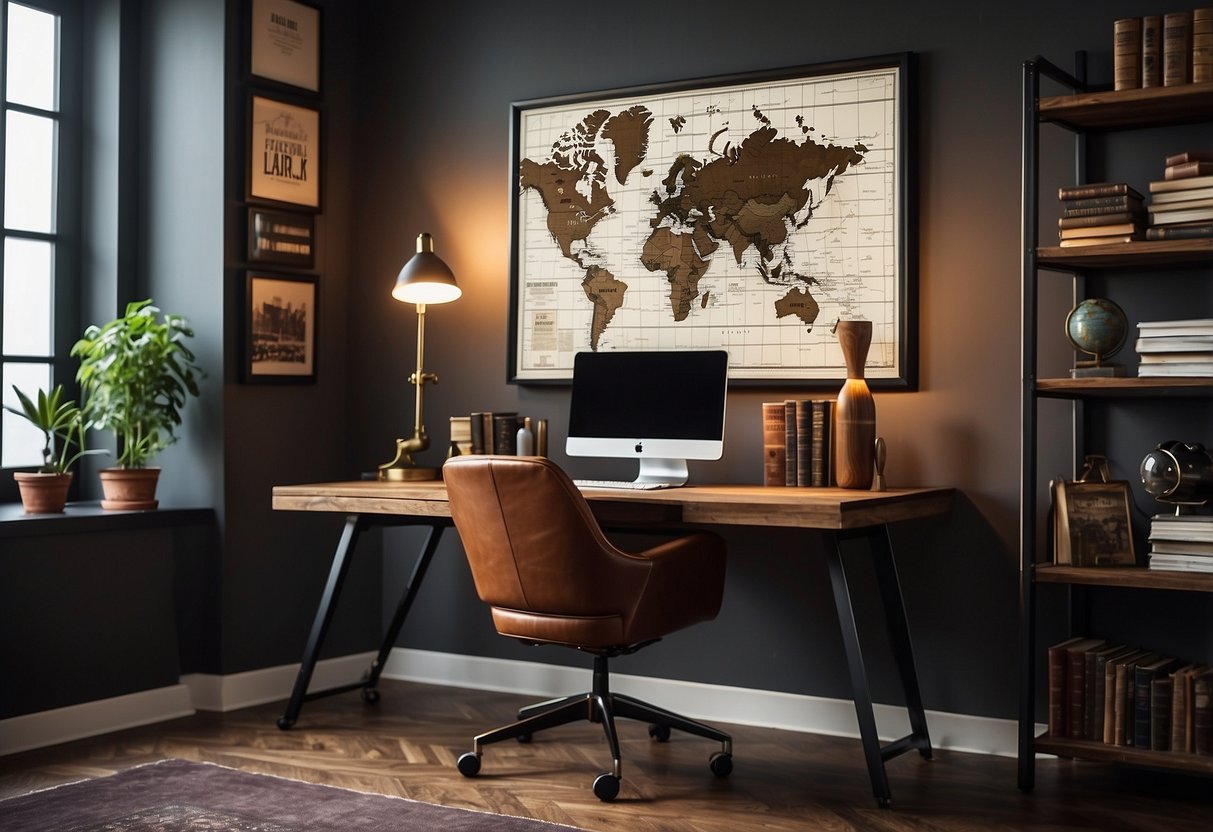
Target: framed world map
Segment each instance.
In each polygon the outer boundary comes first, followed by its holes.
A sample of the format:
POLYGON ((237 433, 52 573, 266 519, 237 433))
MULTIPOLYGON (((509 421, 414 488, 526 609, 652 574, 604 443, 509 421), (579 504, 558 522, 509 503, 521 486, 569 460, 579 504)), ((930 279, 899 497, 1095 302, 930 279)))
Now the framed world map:
POLYGON ((866 377, 878 389, 913 389, 916 384, 916 227, 913 210, 913 54, 900 55, 513 103, 512 108, 510 381, 519 383, 568 382, 579 351, 725 348, 730 354, 730 380, 751 385, 836 386, 845 376, 845 363, 831 328, 837 319, 867 319, 874 323, 866 377))

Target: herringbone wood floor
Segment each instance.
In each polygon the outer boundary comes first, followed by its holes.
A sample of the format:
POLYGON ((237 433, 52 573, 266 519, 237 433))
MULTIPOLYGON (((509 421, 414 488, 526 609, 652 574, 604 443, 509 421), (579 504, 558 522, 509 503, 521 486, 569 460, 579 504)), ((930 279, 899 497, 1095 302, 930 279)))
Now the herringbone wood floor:
POLYGON ((586 724, 555 729, 528 745, 508 742, 486 747, 480 777, 465 780, 453 765, 473 734, 509 721, 526 698, 496 693, 384 681, 380 703, 366 706, 355 692, 308 702, 295 729, 284 733, 275 726, 282 702, 224 714, 209 713, 0 758, 0 799, 169 757, 204 761, 298 779, 438 803, 561 822, 590 830, 733 832, 737 830, 1061 830, 1208 830, 1213 827, 1213 784, 1209 780, 1049 758, 1040 760, 1036 792, 1025 796, 1016 789, 1014 760, 940 750, 930 762, 911 754, 888 762, 894 808, 883 812, 874 805, 858 740, 727 725, 734 737, 736 771, 727 779, 714 778, 706 764, 714 743, 678 734, 667 744, 652 743, 643 724, 620 721, 625 776, 618 801, 602 805, 589 790, 593 778, 609 766, 600 726, 586 724))

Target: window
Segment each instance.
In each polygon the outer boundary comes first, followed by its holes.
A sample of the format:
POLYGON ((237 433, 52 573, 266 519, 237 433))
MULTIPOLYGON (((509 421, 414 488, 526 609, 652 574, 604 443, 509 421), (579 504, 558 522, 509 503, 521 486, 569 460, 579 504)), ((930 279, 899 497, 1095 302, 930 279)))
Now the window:
MULTIPOLYGON (((14 385, 30 395, 61 382, 71 390, 75 381, 66 356, 75 335, 74 316, 64 313, 75 306, 74 258, 68 251, 77 209, 64 204, 77 195, 79 187, 68 181, 73 168, 66 149, 71 147, 64 102, 76 100, 65 88, 63 35, 69 7, 61 0, 30 0, 4 3, 0 23, 0 83, 3 88, 4 112, 0 127, 0 214, 3 218, 3 245, 0 249, 0 394, 4 404, 17 406, 14 385)), ((0 418, 0 470, 41 465, 42 436, 35 428, 5 411, 0 418)))

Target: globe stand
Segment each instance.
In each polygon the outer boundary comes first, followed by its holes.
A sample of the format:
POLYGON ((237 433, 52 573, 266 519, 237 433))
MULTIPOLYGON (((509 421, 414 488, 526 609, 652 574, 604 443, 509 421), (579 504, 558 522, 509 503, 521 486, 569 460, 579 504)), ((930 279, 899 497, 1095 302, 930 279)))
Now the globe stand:
POLYGON ((1123 377, 1128 374, 1124 365, 1105 361, 1119 351, 1123 346, 1127 336, 1128 322, 1123 310, 1113 301, 1102 298, 1088 298, 1075 306, 1067 316, 1065 324, 1066 338, 1077 352, 1093 356, 1093 360, 1076 360, 1074 368, 1070 372, 1071 378, 1108 378, 1123 377))
POLYGON ((1101 362, 1098 358, 1092 361, 1081 360, 1076 362, 1076 366, 1070 370, 1071 379, 1083 378, 1110 378, 1127 376, 1127 370, 1124 364, 1101 362))

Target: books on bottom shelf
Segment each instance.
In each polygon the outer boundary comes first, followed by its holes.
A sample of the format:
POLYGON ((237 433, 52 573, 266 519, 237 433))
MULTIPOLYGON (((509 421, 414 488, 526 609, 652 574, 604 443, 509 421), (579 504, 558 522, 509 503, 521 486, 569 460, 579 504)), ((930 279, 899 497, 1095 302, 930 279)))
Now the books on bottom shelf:
POLYGON ((834 401, 827 399, 763 402, 762 407, 763 441, 763 485, 770 486, 827 487, 835 484, 833 469, 834 401))
POLYGON ((1151 519, 1149 566, 1150 570, 1159 570, 1213 573, 1213 515, 1158 515, 1151 519))
POLYGON ((1148 649, 1113 643, 1101 638, 1075 637, 1047 648, 1048 686, 1048 731, 1051 738, 1083 740, 1126 747, 1181 754, 1213 755, 1213 665, 1190 663, 1148 649))

